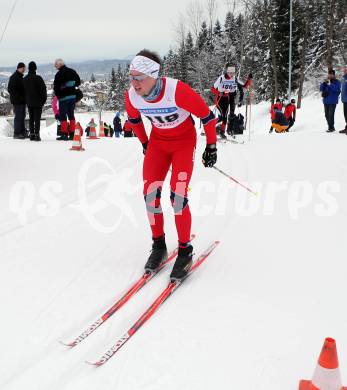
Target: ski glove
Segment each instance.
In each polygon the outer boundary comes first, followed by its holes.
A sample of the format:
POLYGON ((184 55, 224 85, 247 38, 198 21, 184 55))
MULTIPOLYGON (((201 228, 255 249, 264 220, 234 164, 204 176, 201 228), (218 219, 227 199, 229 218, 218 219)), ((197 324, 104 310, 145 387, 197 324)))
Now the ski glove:
POLYGON ((143 153, 145 156, 147 148, 148 144, 148 141, 142 144, 143 149, 143 153))
POLYGON ((206 147, 204 152, 202 156, 202 161, 205 167, 212 167, 216 164, 217 160, 217 151, 216 144, 208 144, 206 147))

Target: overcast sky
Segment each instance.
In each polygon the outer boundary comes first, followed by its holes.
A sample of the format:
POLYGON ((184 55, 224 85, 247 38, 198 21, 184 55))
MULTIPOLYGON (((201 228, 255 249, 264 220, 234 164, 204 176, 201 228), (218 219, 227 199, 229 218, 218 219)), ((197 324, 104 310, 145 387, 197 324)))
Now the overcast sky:
MULTIPOLYGON (((31 60, 41 63, 52 62, 56 57, 61 57, 68 62, 77 60, 125 58, 145 47, 151 49, 156 50, 161 54, 165 54, 174 41, 173 26, 180 12, 184 12, 190 0, 61 0, 18 0, 3 40, 0 44, 0 66, 13 66, 19 61, 27 63, 31 60)), ((15 0, 0 0, 0 38, 3 31, 8 17, 15 0)), ((218 0, 218 14, 224 17, 226 10, 226 0, 218 0)))

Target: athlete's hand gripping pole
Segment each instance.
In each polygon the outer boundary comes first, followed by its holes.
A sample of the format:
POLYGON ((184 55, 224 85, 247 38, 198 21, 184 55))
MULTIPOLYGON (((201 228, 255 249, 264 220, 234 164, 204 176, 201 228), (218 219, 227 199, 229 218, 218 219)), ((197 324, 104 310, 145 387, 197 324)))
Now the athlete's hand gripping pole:
POLYGON ((204 152, 202 156, 202 161, 205 167, 213 167, 217 161, 217 151, 216 144, 207 144, 204 152))

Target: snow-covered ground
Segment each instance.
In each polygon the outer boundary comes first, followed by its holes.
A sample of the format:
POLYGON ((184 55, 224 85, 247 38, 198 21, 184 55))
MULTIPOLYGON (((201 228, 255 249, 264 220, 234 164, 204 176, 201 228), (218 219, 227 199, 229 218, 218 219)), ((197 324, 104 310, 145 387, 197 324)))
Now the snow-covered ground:
MULTIPOLYGON (((159 293, 168 281, 168 270, 158 276, 97 331, 73 350, 68 350, 58 343, 75 337, 121 295, 141 271, 150 247, 150 233, 143 204, 141 179, 142 149, 137 139, 115 139, 83 140, 85 152, 69 152, 70 143, 55 142, 55 125, 42 130, 43 143, 0 138, 1 189, 0 195, 0 304, 2 315, 0 334, 0 389, 5 390, 158 390, 192 390, 229 389, 252 390, 296 390, 300 378, 311 378, 324 338, 328 336, 336 338, 344 384, 347 384, 346 238, 347 152, 347 136, 336 133, 327 135, 321 100, 311 97, 305 99, 292 132, 284 134, 269 134, 268 104, 253 106, 251 142, 244 145, 218 144, 218 167, 261 193, 257 198, 229 181, 214 170, 204 168, 200 161, 206 139, 199 137, 195 170, 191 184, 190 203, 194 217, 193 230, 197 235, 194 245, 197 254, 213 239, 221 239, 221 244, 197 273, 180 288, 118 354, 100 369, 91 368, 83 361, 97 359, 121 336, 159 293)), ((171 248, 175 245, 176 236, 167 187, 163 195, 167 240, 171 248)), ((337 129, 344 127, 341 103, 336 111, 337 129)), ((92 113, 76 115, 83 126, 90 120, 92 113)), ((5 121, 0 119, 0 134, 5 132, 5 121)), ((112 122, 112 112, 102 119, 112 122)))

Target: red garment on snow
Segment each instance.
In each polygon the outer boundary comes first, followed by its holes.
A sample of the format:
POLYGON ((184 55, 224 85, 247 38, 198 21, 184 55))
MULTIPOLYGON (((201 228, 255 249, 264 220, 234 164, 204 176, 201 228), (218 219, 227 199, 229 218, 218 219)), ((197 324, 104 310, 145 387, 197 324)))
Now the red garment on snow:
POLYGON ((284 114, 287 119, 292 118, 295 120, 296 114, 296 106, 293 104, 291 103, 286 106, 284 114))

